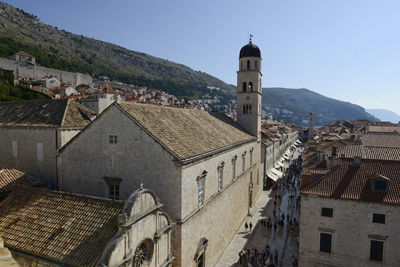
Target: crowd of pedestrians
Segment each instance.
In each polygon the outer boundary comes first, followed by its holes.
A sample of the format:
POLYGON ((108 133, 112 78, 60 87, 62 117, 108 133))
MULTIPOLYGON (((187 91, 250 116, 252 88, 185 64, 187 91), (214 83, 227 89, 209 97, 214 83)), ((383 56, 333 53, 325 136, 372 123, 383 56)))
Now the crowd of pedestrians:
MULTIPOLYGON (((287 266, 281 262, 286 251, 281 242, 276 242, 279 238, 284 239, 288 235, 296 240, 296 245, 298 246, 297 238, 299 231, 298 211, 300 204, 300 199, 299 192, 301 172, 301 158, 294 160, 286 171, 284 177, 277 181, 271 192, 272 199, 270 200, 271 204, 271 208, 267 208, 265 216, 262 217, 257 224, 260 230, 255 233, 264 235, 265 243, 265 247, 254 248, 243 250, 239 252, 239 259, 238 266, 250 267, 264 267, 287 266), (287 232, 285 236, 284 231, 287 232)), ((292 267, 298 267, 298 262, 297 253, 293 253, 293 255, 289 255, 292 267)), ((244 226, 246 232, 250 232, 254 231, 252 222, 246 222, 244 226)))

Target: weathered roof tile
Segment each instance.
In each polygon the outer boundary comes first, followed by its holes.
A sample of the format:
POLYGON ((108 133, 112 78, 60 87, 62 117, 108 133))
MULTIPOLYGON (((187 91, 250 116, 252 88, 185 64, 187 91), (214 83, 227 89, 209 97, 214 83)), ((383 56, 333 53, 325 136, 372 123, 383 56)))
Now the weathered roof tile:
POLYGON ((13 169, 1 169, 0 172, 0 194, 3 193, 9 192, 13 186, 19 185, 32 186, 42 186, 46 185, 46 182, 38 178, 27 175, 24 173, 20 171, 13 169))
POLYGON ((118 104, 137 122, 141 125, 180 159, 186 159, 242 142, 256 138, 239 127, 237 123, 225 115, 217 113, 212 113, 205 111, 160 106, 131 103, 125 103, 118 104))
POLYGON ((91 117, 96 115, 94 112, 82 105, 71 99, 66 99, 57 100, 53 99, 23 101, 0 102, 0 126, 20 126, 24 127, 28 126, 35 127, 84 127, 91 121, 91 117))
POLYGON ((41 258, 72 266, 92 266, 97 262, 107 243, 117 231, 117 217, 123 208, 124 202, 61 192, 25 187, 15 187, 5 200, 0 203, 0 231, 7 247, 14 250, 41 258))

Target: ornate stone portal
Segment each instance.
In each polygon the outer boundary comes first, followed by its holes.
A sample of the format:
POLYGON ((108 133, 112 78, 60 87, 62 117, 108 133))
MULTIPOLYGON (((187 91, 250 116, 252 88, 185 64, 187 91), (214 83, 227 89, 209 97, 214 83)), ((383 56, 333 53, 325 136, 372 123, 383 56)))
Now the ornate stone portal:
POLYGON ((121 266, 144 267, 172 266, 173 259, 170 244, 172 225, 168 215, 160 211, 162 205, 152 191, 145 189, 137 189, 126 201, 122 212, 119 216, 118 221, 119 229, 116 235, 111 239, 99 261, 98 266, 107 266, 112 267, 121 266))

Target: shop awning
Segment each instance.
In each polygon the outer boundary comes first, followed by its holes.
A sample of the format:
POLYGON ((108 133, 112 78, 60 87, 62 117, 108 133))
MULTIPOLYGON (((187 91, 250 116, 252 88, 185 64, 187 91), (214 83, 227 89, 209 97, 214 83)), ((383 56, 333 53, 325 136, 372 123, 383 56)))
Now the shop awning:
POLYGON ((270 171, 267 175, 268 177, 274 181, 277 181, 279 178, 274 174, 270 171))
POLYGON ((272 168, 271 171, 273 173, 278 177, 281 178, 283 175, 284 174, 280 171, 274 168, 272 168))

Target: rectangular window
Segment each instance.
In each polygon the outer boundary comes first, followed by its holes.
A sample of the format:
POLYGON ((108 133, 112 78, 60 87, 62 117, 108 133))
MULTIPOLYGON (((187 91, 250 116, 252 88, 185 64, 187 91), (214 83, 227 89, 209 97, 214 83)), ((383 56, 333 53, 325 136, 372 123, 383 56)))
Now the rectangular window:
POLYGON ((232 179, 235 179, 236 175, 236 160, 232 160, 232 179))
POLYGON ((218 189, 222 189, 223 185, 223 166, 219 166, 218 169, 218 189))
POLYGON ((119 198, 119 185, 115 184, 111 184, 107 185, 109 186, 109 198, 112 199, 118 200, 119 198))
POLYGON ((332 234, 324 233, 320 233, 320 252, 332 253, 331 252, 331 246, 332 238, 332 234))
POLYGON ((202 205, 204 203, 205 191, 205 179, 200 179, 198 182, 198 201, 199 205, 202 205))
POLYGON ((245 154, 242 154, 242 171, 245 171, 245 154))
POLYGON ((321 215, 327 217, 333 217, 333 209, 331 208, 322 208, 322 210, 321 215))
POLYGON ((37 160, 42 161, 43 161, 43 143, 37 143, 37 160))
POLYGON ((14 158, 17 158, 18 156, 18 145, 17 141, 12 141, 12 154, 14 158))
POLYGON ((383 214, 375 214, 374 212, 373 217, 373 221, 374 223, 378 223, 385 224, 385 215, 383 214))
POLYGON ((118 142, 118 136, 116 135, 109 135, 108 138, 108 143, 111 144, 117 144, 118 142))
POLYGON ((370 260, 378 261, 382 262, 383 260, 383 249, 384 243, 383 241, 371 240, 370 256, 370 260))

